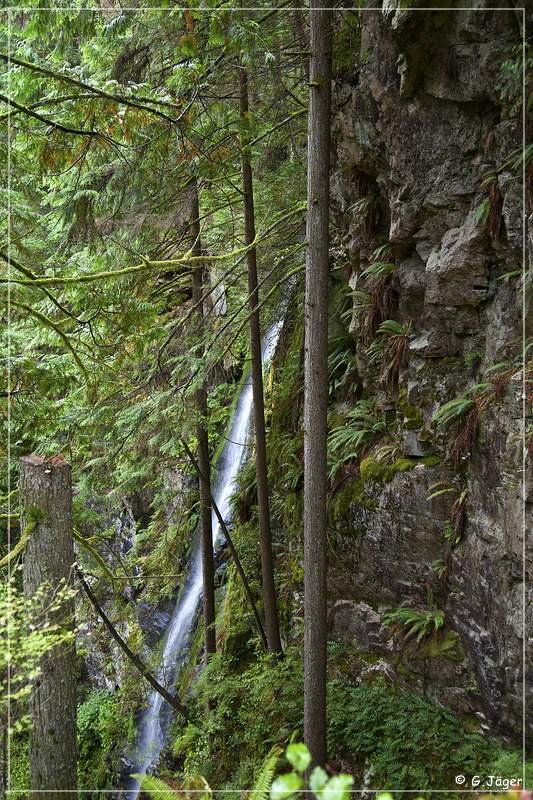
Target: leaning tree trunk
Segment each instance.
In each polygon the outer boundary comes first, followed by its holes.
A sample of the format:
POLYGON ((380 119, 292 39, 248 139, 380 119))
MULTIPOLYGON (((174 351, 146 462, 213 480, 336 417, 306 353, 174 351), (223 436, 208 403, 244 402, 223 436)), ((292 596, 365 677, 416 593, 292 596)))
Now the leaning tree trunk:
POLYGON ((309 132, 308 137, 308 186, 306 283, 305 291, 304 425, 304 737, 315 764, 324 764, 326 757, 326 656, 327 634, 326 592, 327 588, 326 565, 327 425, 327 366, 329 239, 329 169, 331 82, 331 10, 320 10, 319 0, 312 0, 310 22, 311 34, 309 132))
MULTIPOLYGON (((36 455, 20 459, 20 492, 22 512, 22 531, 29 525, 33 527, 25 549, 23 580, 26 597, 33 597, 38 590, 44 592, 44 598, 51 603, 61 583, 69 585, 73 582, 74 554, 72 531, 72 489, 70 465, 59 457, 47 459, 36 455)), ((31 796, 37 800, 63 800, 71 791, 76 796, 77 778, 76 707, 75 646, 73 641, 58 646, 42 659, 30 700, 32 726, 30 746, 31 796)), ((74 602, 70 599, 58 608, 49 608, 49 621, 65 630, 74 630, 74 602)))
MULTIPOLYGON (((255 435, 255 449, 262 579, 266 631, 269 650, 278 653, 282 651, 280 639, 274 574, 270 519, 263 389, 262 364, 256 248, 251 246, 247 253, 248 283, 250 314, 250 343, 255 435)), ((240 65, 239 71, 240 81, 240 111, 242 131, 241 138, 242 177, 245 227, 245 243, 248 247, 255 241, 255 229, 253 183, 247 133, 249 112, 247 73, 244 66, 240 65)))
MULTIPOLYGON (((196 431, 198 443, 199 483, 200 505, 200 522, 202 541, 203 605, 205 634, 204 636, 206 661, 216 650, 214 570, 210 473, 210 465, 207 423, 207 393, 204 378, 195 393, 196 412, 199 418, 196 431)), ((204 350, 204 305, 202 300, 204 271, 203 264, 199 263, 194 269, 192 274, 193 304, 196 309, 196 323, 195 334, 199 341, 198 350, 202 357, 204 350)), ((197 181, 192 184, 191 217, 190 231, 193 239, 192 252, 193 256, 201 256, 200 218, 197 181)))

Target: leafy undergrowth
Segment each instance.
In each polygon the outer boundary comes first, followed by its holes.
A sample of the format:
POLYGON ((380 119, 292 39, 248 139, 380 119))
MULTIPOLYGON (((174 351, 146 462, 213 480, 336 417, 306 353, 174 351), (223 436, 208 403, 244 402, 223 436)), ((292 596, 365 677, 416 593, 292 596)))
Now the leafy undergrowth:
POLYGON ((115 788, 118 781, 119 766, 118 761, 121 749, 126 741, 131 740, 134 732, 131 713, 125 708, 124 698, 120 697, 119 693, 112 694, 104 690, 90 692, 86 699, 78 708, 77 722, 78 732, 78 778, 80 789, 92 789, 115 788))
MULTIPOLYGON (((246 796, 251 800, 302 800, 310 791, 317 800, 349 800, 353 795, 356 780, 349 774, 328 771, 320 766, 312 766, 311 754, 303 743, 291 742, 284 752, 280 746, 274 745, 267 754, 250 788, 240 790, 240 797, 246 796)), ((472 798, 491 798, 495 800, 517 800, 524 795, 520 792, 522 769, 518 763, 501 760, 495 766, 501 770, 498 776, 484 774, 472 776, 472 786, 480 786, 480 790, 466 790, 472 798), (504 774, 517 776, 504 778, 504 774)), ((179 786, 174 779, 170 784, 159 778, 148 775, 138 775, 143 795, 156 800, 169 800, 184 791, 186 798, 192 790, 197 800, 211 800, 214 792, 203 776, 185 780, 179 786)), ((458 791, 435 790, 414 790, 420 793, 415 800, 424 800, 431 797, 437 791, 444 797, 459 797, 458 791)), ((375 800, 392 800, 405 794, 400 790, 375 790, 375 800)), ((458 784, 467 782, 466 776, 460 774, 458 784)))
MULTIPOLYGON (((370 685, 352 686, 337 678, 328 683, 329 726, 328 731, 329 765, 335 772, 349 765, 357 781, 377 790, 391 788, 400 793, 415 790, 449 789, 451 798, 455 796, 455 775, 501 775, 518 778, 521 774, 519 757, 479 734, 468 732, 456 716, 426 699, 384 681, 376 681, 370 685)), ((218 653, 195 683, 191 720, 185 729, 175 732, 168 775, 185 780, 201 774, 212 788, 238 791, 247 786, 254 786, 270 750, 302 736, 303 720, 301 651, 297 646, 288 649, 283 659, 275 661, 261 654, 244 661, 218 653)))

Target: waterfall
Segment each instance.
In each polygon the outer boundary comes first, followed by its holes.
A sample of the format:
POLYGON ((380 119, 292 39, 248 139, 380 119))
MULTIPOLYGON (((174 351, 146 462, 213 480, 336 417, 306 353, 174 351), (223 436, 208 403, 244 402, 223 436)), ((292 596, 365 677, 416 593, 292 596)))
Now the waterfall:
MULTIPOLYGON (((165 685, 170 685, 177 675, 187 656, 187 650, 202 597, 201 537, 196 537, 190 560, 189 573, 165 633, 162 660, 157 678, 165 685)), ((246 457, 253 407, 253 401, 251 380, 249 375, 240 392, 229 428, 227 439, 216 465, 216 476, 213 489, 213 496, 224 520, 230 522, 230 499, 235 490, 236 476, 246 457)), ((171 708, 156 691, 149 694, 148 702, 139 722, 134 772, 143 775, 156 763, 164 746, 171 715, 171 708)), ((263 364, 268 365, 272 358, 281 330, 283 318, 267 330, 263 341, 262 354, 263 364)), ((213 546, 215 550, 223 537, 216 516, 212 513, 213 546)), ((136 800, 140 790, 138 781, 132 778, 126 789, 128 800, 136 800)))

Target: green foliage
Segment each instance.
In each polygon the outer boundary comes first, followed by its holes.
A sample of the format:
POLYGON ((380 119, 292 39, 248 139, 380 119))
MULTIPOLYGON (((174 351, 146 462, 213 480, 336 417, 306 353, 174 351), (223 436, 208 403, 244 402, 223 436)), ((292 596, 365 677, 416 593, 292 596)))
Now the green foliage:
POLYGON ((408 352, 408 342, 411 330, 411 323, 402 324, 392 319, 386 319, 378 327, 376 333, 377 337, 372 342, 367 350, 367 360, 369 366, 381 365, 380 379, 383 386, 391 393, 397 386, 400 369, 406 364, 408 352))
POLYGON ((361 276, 363 279, 374 278, 380 278, 395 271, 396 266, 394 262, 378 261, 374 261, 365 269, 361 272, 361 276))
POLYGON ((148 795, 153 800, 176 800, 176 795, 175 791, 159 778, 144 774, 145 775, 138 775, 134 774, 133 776, 139 780, 142 793, 148 795))
POLYGON ((280 746, 275 745, 267 755, 257 775, 254 780, 253 788, 250 793, 250 800, 268 800, 277 765, 283 752, 280 746))
MULTIPOLYGON (((304 775, 311 763, 311 754, 304 744, 294 743, 289 745, 286 751, 286 758, 293 768, 292 772, 286 773, 277 777, 272 786, 270 794, 271 800, 285 800, 299 794, 304 787, 304 775)), ((311 771, 309 778, 309 786, 315 796, 321 800, 349 800, 353 783, 353 777, 348 775, 335 775, 330 778, 322 768, 318 766, 311 771)))
POLYGON ((330 478, 334 478, 341 467, 347 462, 355 458, 361 451, 365 447, 376 440, 386 429, 386 423, 384 418, 376 412, 374 405, 371 401, 361 400, 346 414, 344 423, 333 428, 328 438, 328 459, 330 463, 329 470, 330 478))
POLYGON ((301 688, 303 680, 300 647, 290 647, 286 652, 284 658, 273 662, 271 657, 261 653, 250 659, 247 665, 225 653, 216 653, 195 684, 193 704, 195 717, 189 734, 194 743, 189 744, 182 768, 185 777, 201 773, 211 783, 218 787, 239 788, 252 785, 272 747, 287 742, 295 729, 301 729, 303 717, 303 704, 301 688), (225 753, 223 760, 215 756, 220 751, 225 753), (211 705, 206 713, 206 703, 211 705))
POLYGON ((0 640, 0 702, 5 703, 8 699, 18 711, 11 719, 13 731, 20 732, 29 725, 29 718, 26 712, 25 702, 30 695, 33 681, 39 677, 41 659, 53 652, 55 648, 72 642, 74 632, 68 627, 73 620, 67 620, 62 624, 53 621, 66 604, 72 601, 75 592, 63 582, 57 586, 51 596, 50 587, 42 585, 30 600, 19 591, 14 575, 9 579, 0 581, 0 627, 6 634, 0 640), (10 669, 10 690, 9 695, 7 679, 8 665, 10 669))
POLYGON ((194 788, 187 786, 184 790, 180 789, 176 790, 161 779, 153 776, 144 774, 145 775, 134 775, 139 781, 142 794, 147 796, 153 800, 175 800, 183 790, 188 795, 189 791, 199 800, 206 800, 213 797, 212 791, 206 781, 200 776, 194 782, 194 788))
POLYGON ((30 786, 29 738, 29 733, 26 731, 12 736, 9 743, 10 751, 10 786, 12 790, 29 790, 30 786))
POLYGON ((479 774, 484 772, 494 755, 494 747, 480 735, 466 732, 457 718, 449 712, 419 696, 384 683, 377 682, 369 686, 349 687, 337 681, 330 687, 329 698, 330 719, 329 726, 329 746, 332 752, 348 754, 363 768, 365 764, 372 764, 371 787, 389 787, 399 794, 406 790, 430 791, 436 787, 454 787, 456 774, 479 774))
POLYGON ((368 456, 360 461, 360 475, 363 482, 371 481, 386 482, 390 481, 397 473, 409 471, 417 465, 417 461, 411 458, 402 457, 394 460, 390 463, 372 456, 368 456))
POLYGON ((79 758, 78 763, 78 778, 82 788, 113 788, 119 769, 117 760, 121 749, 133 735, 132 716, 133 709, 128 709, 123 698, 118 694, 112 694, 104 690, 97 690, 91 692, 78 709, 77 717, 79 758))
POLYGON ((475 404, 474 400, 470 398, 460 397, 452 400, 442 405, 434 415, 432 419, 437 428, 446 428, 462 419, 473 409, 475 404))

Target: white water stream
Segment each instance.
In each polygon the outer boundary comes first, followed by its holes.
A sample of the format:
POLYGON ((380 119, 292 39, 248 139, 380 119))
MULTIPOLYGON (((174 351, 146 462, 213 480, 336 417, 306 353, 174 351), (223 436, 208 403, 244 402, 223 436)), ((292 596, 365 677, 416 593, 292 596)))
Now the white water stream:
MULTIPOLYGON (((157 679, 165 686, 171 686, 187 656, 187 650, 202 598, 201 538, 197 536, 190 560, 189 573, 165 633, 162 660, 157 679)), ((225 523, 230 521, 230 499, 235 490, 236 476, 246 457, 253 407, 251 379, 249 375, 242 388, 236 404, 226 441, 216 466, 216 476, 213 489, 213 496, 225 523)), ((164 746, 171 714, 170 707, 157 692, 152 691, 145 709, 139 721, 134 773, 144 775, 157 761, 164 746)), ((282 319, 269 328, 264 337, 262 352, 263 364, 268 365, 272 359, 282 326, 282 319)), ((213 545, 215 550, 223 537, 216 516, 212 513, 213 545)), ((140 790, 139 782, 132 778, 127 788, 126 800, 136 800, 140 790)))

